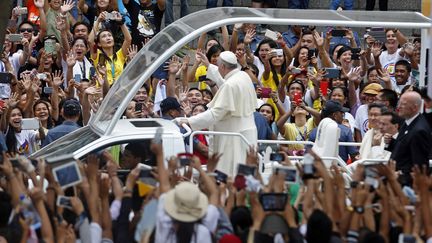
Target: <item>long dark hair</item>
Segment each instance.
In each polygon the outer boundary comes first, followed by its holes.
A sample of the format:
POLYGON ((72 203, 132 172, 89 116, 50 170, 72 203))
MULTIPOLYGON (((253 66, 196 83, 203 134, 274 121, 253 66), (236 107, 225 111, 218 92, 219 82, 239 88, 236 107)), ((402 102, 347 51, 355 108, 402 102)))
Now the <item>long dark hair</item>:
POLYGON ((177 243, 190 243, 194 234, 196 233, 195 226, 195 224, 198 222, 188 222, 174 221, 174 222, 177 227, 176 231, 176 235, 177 243))
POLYGON ((309 48, 305 46, 301 46, 303 47, 300 47, 296 53, 295 58, 293 64, 296 68, 297 67, 300 65, 299 60, 299 56, 302 49, 304 49, 308 50, 309 53, 309 48))
MULTIPOLYGON (((270 64, 272 75, 275 82, 276 86, 279 86, 279 81, 278 73, 277 73, 275 68, 271 62, 271 60, 275 57, 272 57, 269 62, 270 64)), ((283 55, 284 59, 284 61, 281 67, 281 76, 283 77, 285 75, 286 71, 286 60, 285 55, 283 55)))
MULTIPOLYGON (((259 59, 259 50, 263 44, 267 44, 271 47, 269 48, 277 48, 278 46, 276 42, 270 39, 265 39, 261 41, 258 45, 254 53, 254 55, 258 57, 259 59)), ((262 62, 260 58, 259 60, 262 62)))
MULTIPOLYGON (((103 49, 98 46, 98 48, 101 52, 101 54, 99 56, 99 63, 105 64, 107 60, 110 62, 115 63, 115 62, 117 58, 116 52, 113 45, 113 57, 111 60, 108 56, 104 51, 103 49)), ((113 36, 113 40, 114 40, 114 36, 112 32, 108 29, 102 29, 97 35, 95 40, 96 44, 99 44, 100 40, 100 37, 101 33, 105 32, 109 32, 113 36)), ((114 77, 113 78, 114 80, 114 77)))
POLYGON ((22 116, 23 112, 22 109, 18 107, 13 107, 15 108, 8 109, 7 116, 7 124, 8 124, 5 137, 6 143, 8 150, 9 153, 18 153, 17 149, 17 145, 16 132, 14 128, 9 124, 10 117, 13 110, 18 109, 22 116))

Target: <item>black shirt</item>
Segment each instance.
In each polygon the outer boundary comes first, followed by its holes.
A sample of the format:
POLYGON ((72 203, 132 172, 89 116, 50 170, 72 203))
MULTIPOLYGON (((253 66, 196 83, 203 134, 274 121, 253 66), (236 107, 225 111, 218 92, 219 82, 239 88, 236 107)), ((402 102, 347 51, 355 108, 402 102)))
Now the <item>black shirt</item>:
POLYGON ((155 2, 148 6, 142 6, 134 1, 133 0, 129 0, 128 4, 125 4, 125 8, 126 8, 130 15, 131 23, 131 33, 134 45, 135 44, 140 46, 142 41, 143 43, 145 38, 151 38, 160 31, 161 23, 164 11, 159 9, 158 5, 155 2))

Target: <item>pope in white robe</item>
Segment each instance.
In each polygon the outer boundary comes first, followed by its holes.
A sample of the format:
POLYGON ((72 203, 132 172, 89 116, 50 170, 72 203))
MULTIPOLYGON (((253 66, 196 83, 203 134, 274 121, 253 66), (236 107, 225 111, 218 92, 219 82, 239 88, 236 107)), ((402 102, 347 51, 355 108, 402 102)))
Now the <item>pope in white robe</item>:
MULTIPOLYGON (((227 51, 220 54, 217 66, 209 64, 207 72, 207 77, 216 82, 219 88, 212 101, 207 105, 209 110, 187 119, 189 124, 193 130, 201 130, 205 128, 209 128, 209 130, 223 132, 233 132, 242 134, 248 141, 250 145, 256 145, 257 141, 257 131, 253 114, 255 110, 256 102, 256 93, 252 82, 247 73, 240 71, 237 67, 237 59, 234 53, 227 51)), ((217 166, 217 169, 231 176, 237 174, 237 165, 240 163, 245 163, 247 151, 249 146, 238 137, 217 135, 210 141, 209 152, 223 154, 217 166)))

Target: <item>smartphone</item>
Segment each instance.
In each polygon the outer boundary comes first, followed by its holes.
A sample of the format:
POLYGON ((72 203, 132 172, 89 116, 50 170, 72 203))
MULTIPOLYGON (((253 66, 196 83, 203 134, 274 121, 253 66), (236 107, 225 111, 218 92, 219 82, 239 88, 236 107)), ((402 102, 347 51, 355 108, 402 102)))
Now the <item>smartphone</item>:
POLYGON ((74 81, 79 83, 81 80, 81 74, 75 74, 74 77, 74 81))
POLYGON ((17 168, 21 170, 22 168, 22 167, 19 161, 18 157, 14 157, 16 158, 10 158, 9 160, 14 168, 17 168))
POLYGON ((153 140, 153 143, 158 144, 162 144, 162 139, 163 129, 162 127, 158 127, 156 131, 155 136, 153 140))
POLYGON ((351 59, 354 60, 359 60, 360 58, 360 56, 361 48, 352 48, 351 50, 352 54, 351 59))
POLYGON ((28 13, 28 11, 27 7, 20 7, 22 8, 18 8, 16 11, 17 14, 20 15, 24 15, 28 13))
POLYGON ((0 83, 4 83, 9 84, 11 83, 12 76, 11 73, 5 72, 0 72, 0 83))
POLYGON ((109 20, 114 19, 114 14, 112 13, 106 13, 106 19, 109 20))
POLYGON ((260 194, 259 199, 264 211, 284 211, 288 197, 287 194, 283 193, 262 193, 264 194, 260 194))
POLYGON ((53 90, 53 88, 51 87, 44 87, 43 89, 43 93, 48 94, 52 94, 53 90))
POLYGON ((60 207, 69 208, 67 209, 72 209, 72 206, 70 197, 62 196, 61 195, 57 197, 56 205, 60 207))
POLYGON ((308 54, 308 58, 309 60, 312 59, 313 56, 317 57, 317 50, 315 49, 309 49, 308 54))
POLYGON ((300 92, 295 92, 293 97, 293 101, 298 105, 302 102, 302 93, 300 92))
POLYGON ((9 41, 12 42, 21 42, 23 38, 23 35, 19 34, 9 34, 8 37, 9 41))
POLYGON ((228 175, 218 170, 215 170, 216 176, 216 181, 218 184, 222 183, 226 184, 227 182, 228 175))
POLYGON ((325 68, 326 72, 325 76, 323 77, 326 78, 339 78, 340 76, 340 69, 336 68, 325 68))
POLYGON ((90 67, 90 78, 93 78, 96 74, 96 68, 94 67, 90 67))
POLYGON ((261 91, 261 98, 270 98, 270 94, 272 90, 270 89, 272 88, 262 88, 261 91))
POLYGON ((237 173, 238 174, 246 176, 250 175, 255 176, 256 170, 257 167, 253 166, 251 166, 243 164, 238 164, 237 173))
POLYGON ((284 158, 284 154, 280 153, 271 153, 270 156, 270 161, 275 161, 279 162, 284 161, 285 157, 284 158))
POLYGON ((332 37, 344 37, 346 34, 346 30, 338 29, 333 29, 331 32, 332 37))
POLYGON ((138 101, 135 105, 135 111, 137 112, 141 112, 142 110, 143 104, 142 103, 138 103, 138 101))
POLYGON ((241 190, 246 188, 246 180, 244 175, 236 175, 234 179, 234 181, 233 185, 237 190, 241 190))
POLYGON ((44 73, 37 73, 36 76, 39 80, 46 80, 47 79, 47 75, 44 73))
POLYGON ((321 93, 323 96, 327 96, 328 92, 328 90, 329 82, 327 81, 322 80, 321 82, 320 80, 320 89, 321 93))
POLYGON ((128 174, 129 176, 130 170, 117 170, 117 175, 121 182, 122 180, 123 184, 124 182, 125 184, 128 174))
POLYGON ((52 39, 48 39, 44 41, 44 49, 46 53, 54 53, 55 51, 55 49, 56 41, 52 39))
POLYGON ((315 172, 314 161, 314 157, 308 153, 307 152, 304 156, 303 161, 303 166, 304 178, 306 179, 315 177, 314 176, 315 172))
POLYGON ((398 243, 413 243, 417 242, 416 238, 412 235, 409 235, 401 233, 398 238, 398 243))
POLYGON ((193 157, 193 154, 187 153, 180 153, 176 156, 178 157, 180 166, 189 166, 191 162, 191 158, 193 157))
POLYGON ((275 52, 277 56, 283 56, 283 49, 275 49, 275 52))
POLYGON ((364 175, 367 179, 367 177, 375 178, 379 177, 378 171, 376 167, 376 165, 372 164, 366 165, 368 164, 364 165, 364 175))
POLYGON ((277 39, 277 33, 268 29, 267 29, 265 33, 265 37, 269 38, 270 39, 276 41, 277 39))
POLYGON ((290 71, 294 74, 300 74, 302 71, 302 69, 300 68, 294 68, 290 71))
POLYGON ((203 75, 199 76, 198 80, 199 82, 203 82, 207 80, 207 79, 206 75, 203 75))
POLYGON ((53 174, 54 178, 59 184, 61 188, 65 188, 73 186, 80 183, 82 180, 81 174, 77 164, 76 161, 72 161, 56 167, 52 169, 53 174))
POLYGON ((289 183, 290 184, 294 184, 299 182, 299 174, 295 166, 284 166, 282 167, 275 167, 275 173, 284 173, 285 175, 285 182, 289 183))
POLYGON ((35 130, 39 129, 40 125, 40 123, 38 119, 34 118, 23 118, 21 122, 21 129, 26 130, 35 130))

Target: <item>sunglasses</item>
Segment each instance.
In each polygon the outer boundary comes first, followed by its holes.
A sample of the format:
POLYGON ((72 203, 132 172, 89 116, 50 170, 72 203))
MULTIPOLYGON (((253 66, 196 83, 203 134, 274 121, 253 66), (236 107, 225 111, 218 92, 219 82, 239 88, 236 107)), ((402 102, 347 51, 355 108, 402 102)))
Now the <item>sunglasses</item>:
POLYGON ((32 28, 22 28, 24 29, 19 29, 20 34, 21 33, 28 32, 30 33, 34 31, 33 30, 32 28))

